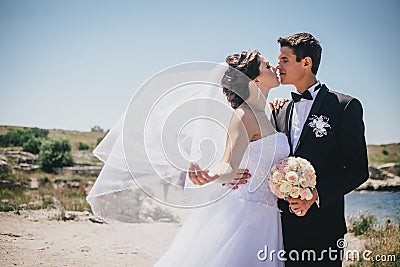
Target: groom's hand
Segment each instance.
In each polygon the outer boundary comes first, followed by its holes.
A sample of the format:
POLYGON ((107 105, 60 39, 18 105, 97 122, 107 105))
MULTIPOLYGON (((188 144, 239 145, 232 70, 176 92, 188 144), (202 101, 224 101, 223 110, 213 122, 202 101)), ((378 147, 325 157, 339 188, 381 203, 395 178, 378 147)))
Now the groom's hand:
POLYGON ((289 202, 291 210, 295 213, 294 214, 300 217, 301 217, 305 216, 308 211, 317 199, 318 197, 318 193, 316 189, 314 189, 312 190, 313 198, 310 200, 302 200, 299 198, 294 198, 288 197, 286 200, 289 202))
POLYGON ((232 189, 237 189, 239 185, 248 183, 247 182, 247 178, 248 180, 251 176, 248 169, 239 169, 234 179, 230 182, 223 184, 228 186, 232 189))

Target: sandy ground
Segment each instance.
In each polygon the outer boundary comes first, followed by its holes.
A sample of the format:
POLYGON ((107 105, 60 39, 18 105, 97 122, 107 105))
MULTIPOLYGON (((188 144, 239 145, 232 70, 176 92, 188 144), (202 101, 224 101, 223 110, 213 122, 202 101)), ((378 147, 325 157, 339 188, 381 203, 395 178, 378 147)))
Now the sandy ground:
POLYGON ((180 226, 179 224, 166 223, 130 224, 131 234, 137 237, 130 243, 112 227, 108 224, 100 224, 89 221, 90 216, 80 215, 77 220, 65 221, 49 220, 53 215, 46 211, 24 211, 18 216, 11 212, 7 213, 0 213, 0 250, 1 266, 13 266, 18 265, 27 266, 152 266, 163 253, 173 239, 180 226))
MULTIPOLYGON (((57 211, 53 210, 41 210, 37 211, 23 211, 19 216, 12 212, 0 212, 0 266, 7 266, 134 266, 143 267, 152 266, 157 260, 168 248, 182 224, 155 222, 125 225, 129 230, 130 236, 122 235, 115 229, 108 224, 93 223, 88 219, 93 218, 90 214, 77 213, 77 219, 64 222, 52 219, 57 211)), ((362 242, 351 236, 345 236, 351 248, 362 248, 362 242)), ((188 212, 181 212, 182 223, 187 216, 188 212)))

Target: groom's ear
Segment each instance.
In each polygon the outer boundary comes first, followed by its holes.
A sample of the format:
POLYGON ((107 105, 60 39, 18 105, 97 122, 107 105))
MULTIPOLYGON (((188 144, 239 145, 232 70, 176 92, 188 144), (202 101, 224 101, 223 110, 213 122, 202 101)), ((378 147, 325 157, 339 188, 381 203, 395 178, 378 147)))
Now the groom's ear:
POLYGON ((304 65, 305 67, 309 67, 310 69, 312 66, 312 61, 311 57, 306 57, 303 59, 304 65))

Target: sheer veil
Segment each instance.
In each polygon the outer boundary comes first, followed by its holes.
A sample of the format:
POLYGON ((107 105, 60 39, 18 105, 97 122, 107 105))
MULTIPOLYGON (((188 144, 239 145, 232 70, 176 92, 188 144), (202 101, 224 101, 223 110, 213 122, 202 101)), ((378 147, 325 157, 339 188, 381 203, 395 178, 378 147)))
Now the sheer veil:
POLYGON ((87 199, 96 215, 108 222, 134 222, 138 215, 135 206, 139 203, 135 195, 139 189, 158 201, 176 207, 196 207, 206 205, 224 196, 230 189, 216 182, 197 187, 185 176, 190 162, 196 162, 203 168, 209 168, 220 160, 225 148, 227 131, 233 111, 224 94, 221 85, 221 79, 228 67, 226 63, 194 62, 174 66, 160 72, 145 82, 132 98, 125 112, 93 152, 105 164, 87 199), (162 185, 169 185, 171 194, 166 199, 162 189, 162 185))

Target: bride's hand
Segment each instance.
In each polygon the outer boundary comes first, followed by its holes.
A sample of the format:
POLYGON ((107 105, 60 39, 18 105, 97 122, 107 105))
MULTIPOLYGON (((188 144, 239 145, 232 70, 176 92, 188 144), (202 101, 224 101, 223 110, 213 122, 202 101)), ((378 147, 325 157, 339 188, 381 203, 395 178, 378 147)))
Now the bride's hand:
POLYGON ((197 185, 203 185, 210 182, 215 180, 218 179, 218 175, 212 176, 211 176, 207 173, 210 171, 206 170, 201 170, 201 169, 198 164, 194 163, 191 163, 189 169, 188 174, 189 172, 189 177, 192 182, 197 185))

